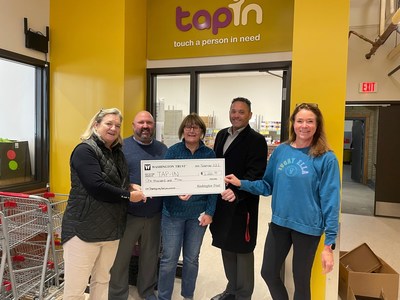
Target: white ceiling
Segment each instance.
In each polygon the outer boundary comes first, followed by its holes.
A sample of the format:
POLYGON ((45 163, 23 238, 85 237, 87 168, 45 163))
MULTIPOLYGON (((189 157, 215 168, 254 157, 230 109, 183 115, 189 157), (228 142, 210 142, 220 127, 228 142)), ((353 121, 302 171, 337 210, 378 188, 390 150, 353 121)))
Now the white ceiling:
MULTIPOLYGON (((381 0, 354 0, 350 0, 350 27, 360 26, 379 25, 380 10, 380 6, 381 0)), ((388 17, 390 17, 389 6, 391 0, 382 0, 382 1, 386 3, 386 10, 388 17)))

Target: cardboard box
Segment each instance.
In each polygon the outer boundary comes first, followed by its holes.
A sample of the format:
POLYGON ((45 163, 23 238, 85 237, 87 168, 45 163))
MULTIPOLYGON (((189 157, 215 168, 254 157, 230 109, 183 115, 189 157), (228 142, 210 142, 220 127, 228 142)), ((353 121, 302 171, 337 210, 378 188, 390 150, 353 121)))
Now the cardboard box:
POLYGON ((366 243, 364 243, 359 246, 348 252, 340 256, 340 262, 345 266, 347 270, 358 272, 364 272, 369 273, 379 269, 382 266, 379 259, 366 243))
POLYGON ((375 299, 398 300, 399 278, 399 274, 382 259, 379 258, 365 243, 348 252, 341 252, 339 264, 339 294, 342 300, 365 299, 375 299))
POLYGON ((379 298, 355 295, 351 287, 348 287, 348 294, 350 298, 348 299, 351 300, 387 300, 387 299, 384 294, 382 290, 379 298))

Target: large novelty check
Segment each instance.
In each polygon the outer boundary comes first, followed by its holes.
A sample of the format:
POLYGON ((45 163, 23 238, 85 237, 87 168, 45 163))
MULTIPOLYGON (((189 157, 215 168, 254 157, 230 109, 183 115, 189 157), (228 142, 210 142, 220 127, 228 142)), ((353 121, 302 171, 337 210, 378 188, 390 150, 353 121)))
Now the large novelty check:
POLYGON ((224 180, 225 172, 225 159, 191 159, 169 160, 141 160, 141 186, 143 193, 148 197, 159 196, 209 194, 220 194, 225 188, 224 180))

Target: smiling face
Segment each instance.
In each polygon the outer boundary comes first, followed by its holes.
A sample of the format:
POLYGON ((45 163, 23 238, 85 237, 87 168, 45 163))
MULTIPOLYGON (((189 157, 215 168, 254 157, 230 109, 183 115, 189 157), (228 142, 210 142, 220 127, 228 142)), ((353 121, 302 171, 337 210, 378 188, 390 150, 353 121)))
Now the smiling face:
POLYGON ((106 114, 99 123, 95 123, 94 127, 96 131, 97 134, 105 144, 106 147, 111 149, 112 144, 118 139, 120 133, 121 125, 121 121, 120 117, 116 114, 106 114))
POLYGON ((149 112, 145 111, 138 113, 135 118, 133 123, 133 127, 134 135, 136 139, 145 144, 149 144, 152 141, 154 132, 154 120, 152 116, 149 112))
POLYGON ((186 124, 183 131, 183 137, 185 141, 186 144, 190 144, 194 145, 199 144, 200 141, 203 135, 203 134, 202 130, 200 126, 195 124, 186 124))
POLYGON ((229 113, 230 121, 231 122, 233 131, 234 131, 247 126, 252 116, 252 112, 250 110, 249 106, 245 103, 241 101, 236 101, 231 104, 231 105, 229 113))
POLYGON ((299 110, 294 119, 293 128, 294 126, 294 131, 296 135, 296 142, 305 145, 311 145, 314 135, 317 129, 317 119, 315 114, 310 110, 304 109, 299 110))

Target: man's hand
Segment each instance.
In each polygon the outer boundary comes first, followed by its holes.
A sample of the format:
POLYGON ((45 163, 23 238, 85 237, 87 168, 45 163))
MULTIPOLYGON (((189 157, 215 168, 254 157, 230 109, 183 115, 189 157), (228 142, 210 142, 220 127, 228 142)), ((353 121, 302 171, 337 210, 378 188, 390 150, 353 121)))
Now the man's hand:
POLYGON ((192 196, 190 195, 179 195, 181 196, 177 196, 182 200, 185 201, 190 200, 188 199, 192 196))
POLYGON ((146 202, 147 200, 146 196, 144 195, 142 191, 131 191, 130 194, 130 202, 138 202, 142 201, 146 202))
POLYGON ((221 194, 222 199, 229 202, 232 202, 236 200, 236 197, 234 193, 231 189, 228 189, 224 190, 221 194))

